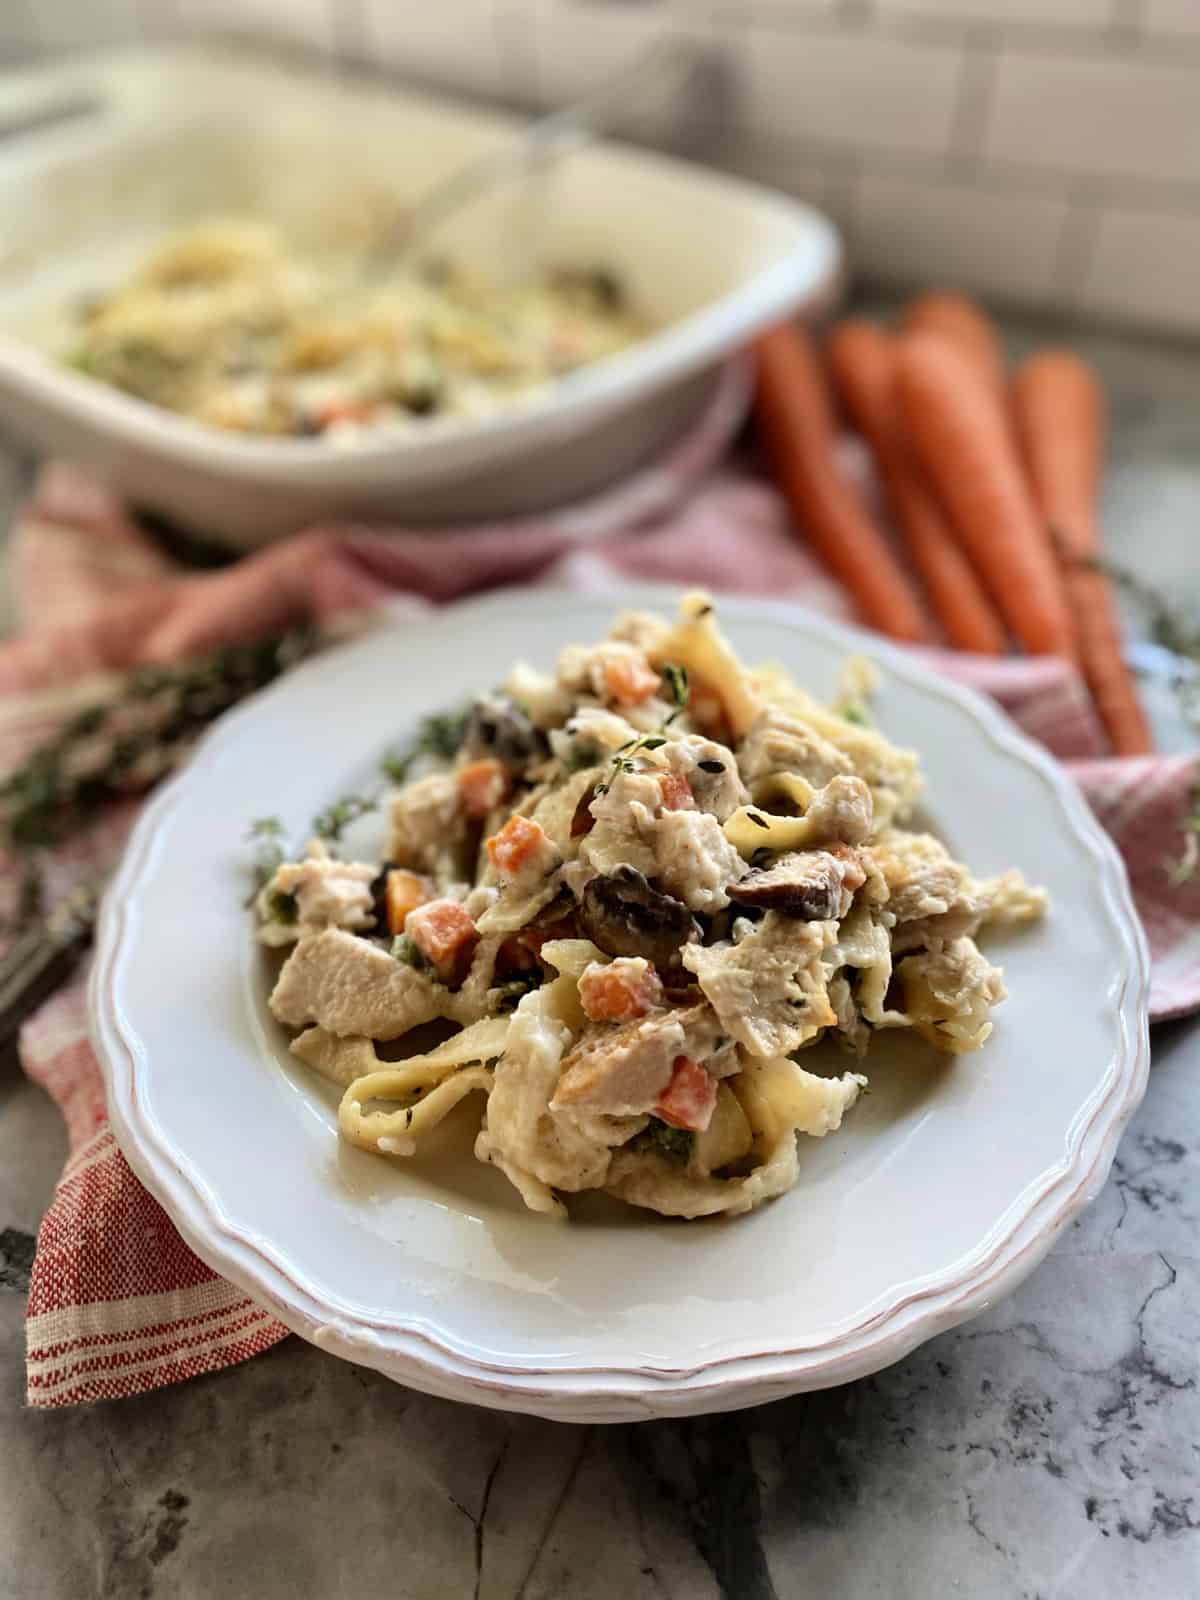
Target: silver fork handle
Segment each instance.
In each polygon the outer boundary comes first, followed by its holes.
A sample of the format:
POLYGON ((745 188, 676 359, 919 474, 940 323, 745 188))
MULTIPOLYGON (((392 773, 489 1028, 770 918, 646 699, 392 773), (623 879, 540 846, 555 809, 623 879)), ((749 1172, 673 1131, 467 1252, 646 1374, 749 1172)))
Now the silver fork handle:
POLYGON ((411 249, 413 243, 488 188, 519 172, 541 168, 590 142, 601 131, 607 114, 632 94, 652 86, 656 77, 664 99, 681 91, 708 56, 704 49, 681 40, 662 41, 576 102, 527 124, 515 142, 464 166, 440 182, 400 215, 370 252, 368 270, 374 275, 392 266, 411 249))

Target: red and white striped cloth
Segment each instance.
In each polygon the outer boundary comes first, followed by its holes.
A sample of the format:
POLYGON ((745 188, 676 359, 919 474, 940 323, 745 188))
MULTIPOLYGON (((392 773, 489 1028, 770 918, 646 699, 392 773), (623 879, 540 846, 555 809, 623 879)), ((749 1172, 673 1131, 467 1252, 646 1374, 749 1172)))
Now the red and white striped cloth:
MULTIPOLYGON (((735 421, 734 407, 713 416, 664 464, 573 518, 429 537, 338 528, 315 531, 216 573, 180 575, 96 483, 62 466, 45 471, 14 535, 15 574, 27 631, 0 651, 0 773, 124 667, 175 657, 296 621, 438 601, 517 578, 599 589, 631 576, 706 584, 716 591, 759 593, 845 616, 844 599, 807 556, 772 488, 756 479, 711 471, 735 421)), ((71 1154, 39 1235, 28 1309, 28 1399, 35 1406, 56 1406, 134 1394, 247 1359, 285 1336, 287 1329, 196 1259, 126 1164, 107 1125, 99 1070, 88 1043, 80 980, 50 1001, 22 1032, 24 1070, 57 1100, 66 1120, 71 1154)), ((1200 881, 1172 888, 1164 863, 1184 850, 1182 825, 1199 772, 1189 759, 1109 760, 1086 693, 1070 668, 1049 660, 991 661, 934 653, 935 666, 995 696, 1021 726, 1065 760, 1126 859, 1154 957, 1153 1015, 1158 1020, 1200 1007, 1200 881)), ((136 808, 129 805, 80 835, 52 864, 52 892, 58 895, 115 859, 136 808)), ((16 894, 17 864, 0 860, 0 917, 16 894)))

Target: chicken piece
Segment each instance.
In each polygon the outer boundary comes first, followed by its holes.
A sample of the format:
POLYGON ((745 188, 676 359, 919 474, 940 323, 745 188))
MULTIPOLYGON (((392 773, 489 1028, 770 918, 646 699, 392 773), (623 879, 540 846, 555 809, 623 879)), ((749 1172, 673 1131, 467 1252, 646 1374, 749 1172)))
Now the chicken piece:
POLYGON ((671 770, 686 781, 697 808, 713 815, 722 824, 744 800, 745 794, 737 762, 726 745, 694 735, 686 735, 668 742, 661 752, 671 770))
POLYGON ((606 764, 617 750, 637 739, 638 730, 622 716, 598 706, 580 706, 564 725, 550 733, 550 745, 553 753, 569 770, 606 764))
POLYGON ((807 826, 807 841, 810 846, 838 843, 853 845, 863 843, 870 834, 873 821, 873 808, 870 788, 861 778, 850 776, 835 776, 822 788, 817 789, 803 819, 807 826))
POLYGON ((756 718, 737 753, 737 763, 744 781, 749 785, 762 778, 781 772, 793 772, 803 777, 815 788, 823 787, 835 776, 853 774, 853 764, 848 756, 798 719, 775 706, 768 705, 756 718))
POLYGON ((645 1119, 606 1119, 580 1111, 555 1112, 548 1104, 554 1093, 564 1053, 571 1041, 571 1032, 562 1020, 552 1014, 551 985, 522 999, 511 1021, 503 1055, 495 1067, 494 1080, 476 1153, 507 1170, 530 1174, 537 1180, 566 1193, 602 1186, 606 1180, 614 1147, 624 1143, 645 1125, 645 1119))
POLYGON ((772 911, 736 944, 687 945, 682 952, 683 965, 697 975, 700 987, 727 1032, 752 1055, 759 1057, 785 1056, 808 1042, 824 1027, 835 1025, 837 1018, 829 1000, 822 954, 836 939, 836 924, 829 922, 799 922, 772 911))
POLYGON ((656 1012, 644 1018, 615 1027, 605 1024, 592 1025, 564 1058, 551 1110, 574 1109, 621 1117, 653 1112, 672 1080, 676 1062, 681 1056, 701 1065, 713 1079, 737 1070, 737 1060, 716 1016, 706 1004, 687 1008, 656 1012))
POLYGON ((271 1012, 285 1026, 299 1028, 312 1023, 337 1036, 361 1036, 377 1040, 390 1040, 441 1015, 449 995, 427 974, 395 959, 382 948, 344 930, 330 929, 301 938, 282 969, 269 1000, 271 1012))
POLYGON ((353 930, 371 926, 374 919, 373 881, 377 875, 374 867, 363 863, 343 861, 332 857, 320 839, 311 841, 305 860, 281 864, 257 897, 256 908, 260 923, 257 935, 261 943, 274 948, 297 941, 305 935, 333 926, 353 930))
POLYGON ((292 1054, 333 1084, 344 1089, 357 1079, 377 1070, 381 1065, 372 1040, 360 1037, 339 1037, 319 1027, 310 1027, 293 1039, 289 1047, 292 1054))
POLYGON ((467 836, 467 820, 463 812, 455 774, 449 772, 431 774, 406 785, 395 794, 391 804, 389 860, 396 865, 434 874, 442 882, 459 875, 460 858, 467 836))
POLYGON ((653 771, 619 771, 609 779, 608 789, 595 795, 588 808, 593 821, 592 827, 580 839, 578 861, 583 870, 575 874, 572 885, 579 893, 590 875, 611 876, 627 866, 647 878, 655 876, 657 865, 654 842, 655 815, 662 798, 658 775, 653 771))
POLYGON ((590 694, 605 704, 625 708, 637 706, 656 696, 661 686, 660 676, 650 665, 643 650, 626 641, 610 640, 594 646, 571 645, 565 648, 559 657, 558 678, 561 685, 573 693, 590 694))
POLYGON ((984 923, 1003 927, 1019 925, 1040 919, 1047 911, 1048 897, 1045 889, 1029 885, 1018 870, 1012 869, 994 878, 976 882, 973 889, 981 906, 984 923))
POLYGON ((865 874, 855 851, 847 850, 795 852, 785 855, 768 867, 752 871, 728 888, 729 898, 737 903, 766 910, 773 909, 786 915, 812 921, 839 919, 849 912, 854 893, 865 881, 865 874))
POLYGON ((596 795, 589 809, 595 825, 580 841, 579 860, 599 876, 612 876, 627 867, 660 883, 663 889, 695 911, 718 911, 728 903, 726 885, 745 871, 744 864, 713 814, 695 809, 671 809, 666 800, 676 798, 672 792, 664 795, 663 781, 676 773, 666 758, 671 745, 632 758, 638 765, 615 771, 605 791, 596 795))
POLYGON ((1007 997, 1001 970, 991 965, 970 938, 963 937, 921 953, 907 956, 896 965, 896 975, 902 985, 904 1007, 916 1031, 937 1049, 950 1053, 961 1053, 978 1049, 992 1033, 989 1009, 1007 997))
POLYGON ((523 708, 533 726, 544 732, 561 727, 571 713, 572 697, 552 676, 542 673, 523 662, 515 665, 503 687, 512 701, 523 708))
POLYGON ((746 864, 733 844, 727 839, 717 818, 709 812, 685 811, 665 811, 656 821, 654 827, 654 875, 666 890, 677 897, 693 911, 711 914, 724 908, 730 902, 729 887, 747 872, 746 864))
POLYGON ((582 972, 578 981, 580 998, 585 1014, 590 1021, 625 1022, 641 1017, 663 1004, 663 986, 653 965, 643 958, 620 957, 609 962, 592 962, 582 972))
POLYGON ((597 777, 594 771, 584 770, 569 775, 559 783, 550 787, 527 814, 538 825, 564 858, 574 856, 579 849, 578 841, 584 831, 589 831, 593 821, 589 810, 597 777), (586 828, 576 833, 577 819, 586 815, 586 828))
POLYGON ((889 830, 874 845, 875 858, 889 889, 888 909, 899 923, 944 915, 960 900, 969 876, 967 869, 952 858, 944 845, 932 835, 908 833, 901 830, 889 830))
POLYGON ((654 654, 669 631, 669 626, 662 617, 642 611, 630 610, 619 614, 610 632, 610 638, 632 644, 650 656, 654 654))

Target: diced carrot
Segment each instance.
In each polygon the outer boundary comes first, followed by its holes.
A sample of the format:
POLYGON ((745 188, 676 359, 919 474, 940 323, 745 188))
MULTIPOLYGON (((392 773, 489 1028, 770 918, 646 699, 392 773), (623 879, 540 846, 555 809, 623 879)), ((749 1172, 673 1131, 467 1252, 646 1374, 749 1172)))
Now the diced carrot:
POLYGON ((315 421, 320 429, 327 429, 342 421, 359 422, 369 421, 378 408, 375 402, 347 398, 328 402, 317 410, 315 421))
POLYGON ((644 656, 632 655, 609 659, 604 662, 602 671, 607 696, 618 704, 630 706, 643 703, 654 695, 660 687, 660 677, 650 666, 644 656))
POLYGON ((688 780, 681 775, 668 771, 659 779, 663 808, 669 810, 695 809, 695 800, 688 780))
POLYGON ((451 983, 464 977, 479 937, 471 917, 459 902, 444 898, 427 902, 408 913, 405 930, 421 953, 430 963, 443 982, 451 983))
POLYGON ((498 832, 486 841, 488 855, 496 870, 504 876, 514 877, 546 842, 546 836, 539 823, 520 815, 513 815, 498 832))
POLYGON ((619 958, 605 966, 595 962, 585 969, 578 982, 579 996, 586 1016, 592 1021, 624 1022, 643 1016, 663 1001, 663 986, 653 965, 642 966, 641 961, 619 958))
POLYGON ((703 1132, 708 1128, 717 1099, 717 1082, 701 1065, 684 1054, 675 1058, 671 1080, 660 1096, 655 1107, 655 1115, 670 1126, 695 1132, 703 1132))
POLYGON ((386 911, 389 930, 393 935, 398 935, 405 931, 406 922, 410 913, 433 897, 433 885, 430 879, 406 869, 392 869, 386 877, 386 911))
POLYGON ((509 775, 503 763, 493 758, 483 758, 468 763, 457 769, 456 778, 463 811, 468 818, 480 820, 508 796, 510 785, 509 775))

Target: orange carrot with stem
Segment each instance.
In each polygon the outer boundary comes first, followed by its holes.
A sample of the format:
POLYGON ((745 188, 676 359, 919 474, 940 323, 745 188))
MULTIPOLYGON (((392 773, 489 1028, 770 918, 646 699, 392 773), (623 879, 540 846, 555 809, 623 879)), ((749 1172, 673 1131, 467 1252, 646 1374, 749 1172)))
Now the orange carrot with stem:
POLYGON ((1062 581, 1046 529, 1035 506, 1012 440, 1012 431, 1002 404, 976 369, 949 341, 923 329, 901 336, 897 367, 897 390, 908 442, 961 542, 1009 629, 1031 653, 1075 657, 1075 632, 1062 581))
POLYGON ((977 303, 965 295, 947 291, 936 291, 920 296, 907 304, 901 315, 901 326, 906 330, 924 329, 940 333, 958 348, 997 393, 1004 393, 1006 386, 1006 369, 1002 343, 992 321, 977 303))
POLYGON ((896 339, 866 319, 849 318, 837 324, 828 343, 828 359, 834 385, 850 419, 871 448, 890 508, 950 644, 959 649, 993 656, 1005 652, 1006 632, 993 604, 912 460, 904 437, 895 397, 896 339))
POLYGON ((755 416, 764 450, 796 520, 828 568, 843 582, 866 622, 895 639, 931 644, 932 633, 914 587, 865 505, 837 464, 834 416, 825 378, 809 337, 794 326, 781 326, 759 337, 755 344, 756 371, 755 416))
POLYGON ((1153 749, 1149 728, 1123 656, 1119 623, 1110 583, 1096 565, 1102 544, 1096 514, 1105 423, 1104 397, 1098 381, 1086 362, 1068 350, 1048 349, 1031 356, 1018 370, 1012 386, 1012 415, 1035 499, 1057 551, 1079 638, 1081 666, 1114 750, 1118 755, 1142 755, 1153 749))

